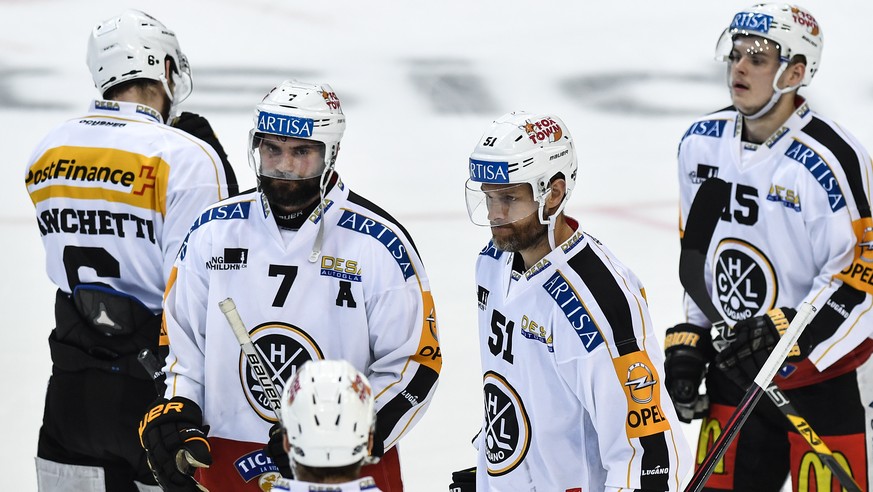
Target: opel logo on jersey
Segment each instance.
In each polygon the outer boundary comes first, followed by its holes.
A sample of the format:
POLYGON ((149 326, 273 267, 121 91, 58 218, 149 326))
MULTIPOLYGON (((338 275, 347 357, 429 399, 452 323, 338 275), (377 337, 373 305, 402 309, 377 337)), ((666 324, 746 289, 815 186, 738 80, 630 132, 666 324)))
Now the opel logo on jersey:
POLYGON ((522 462, 530 446, 530 421, 519 395, 502 376, 489 370, 483 377, 483 388, 485 411, 484 430, 484 440, 482 444, 486 446, 487 469, 488 475, 497 476, 509 473, 522 462))
POLYGON ((627 370, 627 376, 625 384, 630 390, 630 395, 633 401, 640 404, 648 403, 653 400, 654 392, 654 388, 657 383, 654 379, 652 372, 647 365, 641 362, 636 362, 629 366, 627 370))
MULTIPOLYGON (((287 323, 269 322, 257 326, 250 334, 254 345, 277 391, 281 394, 285 384, 304 362, 315 359, 324 359, 323 352, 311 337, 301 329, 287 323)), ((264 376, 256 373, 248 362, 246 357, 241 353, 239 364, 240 381, 247 400, 254 411, 264 420, 273 423, 276 419, 270 400, 270 396, 265 388, 262 380, 264 376)))
POLYGON ((860 249, 859 257, 862 261, 869 262, 873 262, 873 227, 866 227, 863 231, 857 245, 860 249))
POLYGON ((723 312, 730 320, 741 321, 763 314, 773 307, 778 286, 772 263, 760 250, 742 240, 734 239, 727 239, 719 242, 714 256, 713 275, 714 290, 723 312))

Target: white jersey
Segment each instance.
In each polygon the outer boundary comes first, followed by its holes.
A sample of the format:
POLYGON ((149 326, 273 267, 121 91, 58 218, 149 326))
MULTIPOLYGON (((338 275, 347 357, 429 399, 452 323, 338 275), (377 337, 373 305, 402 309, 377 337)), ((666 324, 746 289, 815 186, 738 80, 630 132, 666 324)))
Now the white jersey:
POLYGON ((381 489, 378 488, 372 478, 366 477, 354 481, 334 484, 319 484, 286 479, 280 479, 275 482, 270 490, 273 492, 381 492, 381 489))
POLYGON ((68 294, 79 283, 102 283, 138 299, 155 313, 160 311, 163 294, 175 256, 191 223, 207 205, 228 197, 227 180, 221 160, 208 144, 184 132, 163 124, 160 114, 146 106, 125 102, 95 100, 87 115, 61 124, 48 134, 35 149, 25 171, 27 189, 35 206, 37 221, 46 251, 46 270, 52 282, 68 294))
POLYGON ((240 351, 240 347, 217 303, 231 297, 279 392, 303 362, 313 359, 345 359, 370 379, 376 401, 377 419, 376 437, 388 449, 423 416, 437 385, 441 359, 433 301, 424 267, 406 231, 390 216, 338 182, 325 197, 324 216, 318 207, 299 230, 284 238, 261 193, 254 191, 226 200, 205 211, 194 224, 180 252, 165 299, 166 336, 161 342, 168 345, 166 398, 183 396, 201 406, 205 423, 211 425, 210 439, 265 444, 271 425, 277 421, 270 404, 270 397, 240 351), (325 228, 321 256, 314 262, 309 260, 321 220, 325 228))
POLYGON ((662 383, 663 355, 652 325, 642 287, 638 279, 595 239, 580 230, 523 274, 521 255, 499 251, 490 243, 480 254, 477 265, 480 346, 483 374, 485 417, 477 442, 477 490, 530 491, 677 490, 692 461, 672 404, 662 383))
MULTIPOLYGON (((785 366, 782 376, 794 374, 789 380, 777 379, 784 388, 816 382, 824 377, 817 373, 831 367, 838 373, 853 369, 869 355, 871 342, 865 342, 873 329, 873 247, 873 223, 870 206, 871 159, 866 150, 845 130, 814 112, 803 102, 777 132, 761 146, 741 142, 742 119, 732 107, 695 120, 681 141, 678 154, 682 231, 693 199, 701 183, 708 177, 719 177, 732 185, 730 205, 720 220, 710 244, 705 275, 714 305, 730 323, 762 315, 774 307, 796 307, 803 301, 810 302, 819 310, 807 330, 816 343, 807 363, 785 366)), ((687 321, 702 326, 711 324, 686 295, 687 321)))

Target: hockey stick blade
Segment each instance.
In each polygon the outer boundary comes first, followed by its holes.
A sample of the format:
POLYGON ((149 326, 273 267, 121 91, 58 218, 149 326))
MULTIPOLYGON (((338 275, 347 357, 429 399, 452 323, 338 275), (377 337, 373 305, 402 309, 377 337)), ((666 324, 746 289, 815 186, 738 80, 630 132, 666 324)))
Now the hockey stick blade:
POLYGON ((280 420, 281 394, 272 382, 272 377, 266 368, 251 339, 239 314, 232 298, 228 298, 218 303, 236 337, 254 375, 264 391, 264 395, 268 400, 277 420, 280 420))
POLYGON ((746 392, 741 401, 730 416, 719 437, 708 452, 704 460, 696 470, 684 492, 699 492, 704 486, 719 460, 720 460, 761 397, 778 369, 783 365, 785 359, 802 332, 812 319, 814 315, 815 309, 811 304, 803 303, 783 336, 768 357, 751 386, 746 392))
MULTIPOLYGON (((731 185, 717 178, 709 178, 703 183, 695 196, 686 221, 685 231, 681 242, 680 271, 680 281, 692 301, 697 305, 712 324, 722 340, 713 340, 713 346, 720 352, 734 335, 714 305, 705 282, 704 271, 706 256, 714 231, 730 198, 731 185)), ((836 461, 831 451, 794 407, 789 400, 771 380, 783 363, 781 361, 767 378, 768 383, 761 385, 768 396, 804 438, 823 463, 827 466, 849 492, 860 492, 860 488, 845 468, 836 461)), ((749 413, 753 408, 757 400, 748 409, 749 413)))

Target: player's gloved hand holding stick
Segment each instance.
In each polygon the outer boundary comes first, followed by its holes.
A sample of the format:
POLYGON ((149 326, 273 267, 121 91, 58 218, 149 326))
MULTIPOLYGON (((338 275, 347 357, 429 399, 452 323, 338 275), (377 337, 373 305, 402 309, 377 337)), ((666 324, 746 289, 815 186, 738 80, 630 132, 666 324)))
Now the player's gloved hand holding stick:
POLYGON ((200 408, 195 402, 183 397, 175 397, 169 400, 165 398, 159 398, 143 418, 139 426, 139 431, 141 443, 147 454, 149 465, 162 489, 169 492, 188 492, 209 491, 192 477, 196 468, 207 467, 213 463, 207 438, 208 426, 202 425, 202 413, 200 408))
POLYGON ((781 366, 804 330, 814 316, 815 308, 807 303, 803 303, 791 324, 763 365, 760 371, 754 379, 753 384, 748 390, 730 417, 721 434, 709 451, 702 464, 698 467, 685 491, 690 492, 698 492, 702 489, 717 463, 733 440, 743 424, 781 366))

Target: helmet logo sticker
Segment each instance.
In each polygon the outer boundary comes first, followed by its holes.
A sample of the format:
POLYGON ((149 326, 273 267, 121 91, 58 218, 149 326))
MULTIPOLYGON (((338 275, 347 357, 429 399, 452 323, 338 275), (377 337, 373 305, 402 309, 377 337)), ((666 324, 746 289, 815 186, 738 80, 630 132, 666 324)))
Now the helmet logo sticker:
POLYGON ((800 25, 807 27, 809 33, 814 36, 817 36, 821 33, 817 22, 811 14, 795 7, 791 7, 791 11, 795 22, 800 25))
POLYGON ((501 375, 489 370, 484 376, 483 386, 485 410, 484 433, 484 443, 486 447, 487 471, 489 475, 498 476, 511 472, 522 462, 530 446, 530 422, 522 401, 512 386, 501 375))
POLYGON ((485 161, 471 158, 469 159, 470 175, 470 179, 477 182, 490 183, 509 183, 509 175, 508 162, 497 162, 485 161))
POLYGON ((728 319, 735 321, 742 321, 762 314, 773 308, 777 294, 777 280, 770 260, 760 251, 752 245, 737 239, 727 239, 718 244, 714 257, 713 274, 713 286, 719 305, 728 319))
POLYGON ((733 21, 730 26, 730 29, 735 29, 760 32, 765 33, 769 32, 773 20, 773 16, 761 13, 749 12, 741 12, 736 14, 733 21))
POLYGON ((308 138, 312 138, 313 123, 312 119, 266 112, 261 112, 258 116, 257 127, 257 131, 265 133, 294 137, 308 138))
POLYGON ((334 110, 342 108, 341 107, 340 101, 335 92, 322 90, 321 94, 325 101, 325 103, 330 109, 334 110))
POLYGON ((521 127, 527 134, 531 141, 535 144, 545 141, 550 142, 557 142, 563 137, 563 130, 552 118, 546 117, 536 121, 526 120, 524 125, 521 127))

